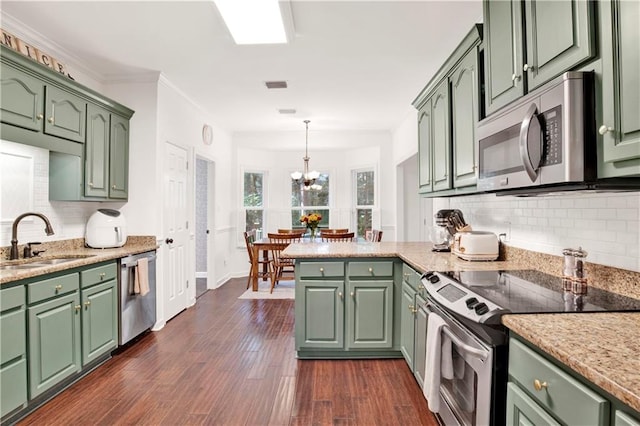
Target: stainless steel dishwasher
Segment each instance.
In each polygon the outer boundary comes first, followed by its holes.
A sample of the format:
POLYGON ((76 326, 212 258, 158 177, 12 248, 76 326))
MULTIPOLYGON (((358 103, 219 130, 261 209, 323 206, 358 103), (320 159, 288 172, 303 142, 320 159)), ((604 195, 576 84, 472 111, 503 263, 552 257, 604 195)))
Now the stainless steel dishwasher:
POLYGON ((120 259, 119 289, 119 345, 123 345, 150 328, 156 323, 156 252, 153 251, 129 256, 120 259), (143 258, 148 260, 148 269, 149 292, 143 296, 134 292, 134 282, 136 269, 138 266, 138 261, 143 258))

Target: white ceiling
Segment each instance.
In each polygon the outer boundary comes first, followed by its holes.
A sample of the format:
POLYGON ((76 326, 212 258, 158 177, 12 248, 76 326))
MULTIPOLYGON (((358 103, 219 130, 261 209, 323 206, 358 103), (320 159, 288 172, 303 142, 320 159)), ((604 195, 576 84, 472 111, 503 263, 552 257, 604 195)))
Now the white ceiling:
POLYGON ((215 124, 230 132, 262 132, 304 130, 303 119, 311 119, 310 129, 328 131, 355 130, 393 130, 407 117, 412 101, 474 24, 482 20, 481 0, 457 1, 323 1, 292 0, 290 6, 295 34, 287 45, 238 46, 234 44, 212 1, 42 1, 3 1, 0 5, 2 12, 61 47, 69 56, 84 63, 103 81, 119 76, 159 70, 172 83, 215 118, 215 124), (286 80, 290 88, 267 90, 263 83, 269 80, 286 80), (280 108, 297 109, 296 115, 279 115, 280 108))

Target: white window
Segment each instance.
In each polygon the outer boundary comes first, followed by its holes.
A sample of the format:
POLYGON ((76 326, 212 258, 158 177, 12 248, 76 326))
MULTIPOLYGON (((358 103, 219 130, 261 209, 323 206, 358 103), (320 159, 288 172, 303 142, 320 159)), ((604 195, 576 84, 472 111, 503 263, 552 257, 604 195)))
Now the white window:
POLYGON ((304 215, 315 213, 320 214, 322 218, 319 226, 324 228, 328 227, 330 214, 329 204, 330 196, 330 181, 328 173, 321 173, 315 182, 315 188, 307 187, 291 179, 291 224, 292 228, 304 228, 304 225, 300 222, 300 218, 304 215))
POLYGON ((262 236, 265 223, 264 216, 265 218, 265 181, 266 173, 259 171, 245 171, 243 175, 243 203, 245 227, 245 231, 256 230, 258 239, 262 236))
POLYGON ((355 216, 355 229, 356 237, 366 238, 367 231, 371 231, 373 226, 373 213, 375 206, 375 174, 373 169, 365 169, 361 170, 355 170, 353 173, 355 216))

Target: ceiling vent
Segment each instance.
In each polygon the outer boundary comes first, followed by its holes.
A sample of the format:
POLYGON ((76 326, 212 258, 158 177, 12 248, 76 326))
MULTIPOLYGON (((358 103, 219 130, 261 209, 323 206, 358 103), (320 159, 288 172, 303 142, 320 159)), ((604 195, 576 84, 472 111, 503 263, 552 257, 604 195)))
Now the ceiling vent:
POLYGON ((278 109, 278 112, 281 114, 294 114, 296 113, 296 109, 290 108, 288 109, 278 109))
POLYGON ((285 81, 269 81, 265 82, 265 84, 268 89, 283 89, 287 88, 287 82, 285 81))

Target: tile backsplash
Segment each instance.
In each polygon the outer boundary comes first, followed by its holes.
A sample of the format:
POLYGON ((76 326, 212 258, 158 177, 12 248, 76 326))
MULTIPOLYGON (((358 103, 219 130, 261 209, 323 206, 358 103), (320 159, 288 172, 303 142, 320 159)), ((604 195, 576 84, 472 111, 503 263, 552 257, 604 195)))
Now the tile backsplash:
POLYGON ((636 192, 600 193, 592 192, 578 192, 534 197, 497 196, 492 194, 486 194, 461 197, 434 199, 434 212, 443 208, 455 208, 461 210, 467 223, 475 230, 491 231, 500 234, 505 234, 503 240, 505 244, 523 249, 560 256, 564 248, 576 248, 581 247, 588 252, 587 261, 629 270, 640 271, 640 193, 636 192))
POLYGON ((0 183, 0 191, 2 195, 2 201, 0 205, 0 246, 9 246, 11 242, 12 222, 18 215, 27 211, 42 213, 50 220, 55 234, 47 237, 44 231, 45 223, 37 217, 28 217, 19 222, 18 233, 18 238, 20 246, 26 243, 35 241, 44 242, 75 238, 83 238, 87 220, 98 208, 109 207, 105 204, 97 202, 69 202, 49 201, 48 193, 49 189, 49 154, 47 150, 1 140, 0 145, 0 150, 3 162, 11 162, 13 158, 27 159, 33 166, 29 176, 22 176, 20 180, 31 179, 33 180, 24 186, 31 189, 31 195, 26 190, 16 191, 11 190, 16 184, 11 177, 3 174, 0 183), (18 211, 14 210, 16 205, 20 206, 18 211))

